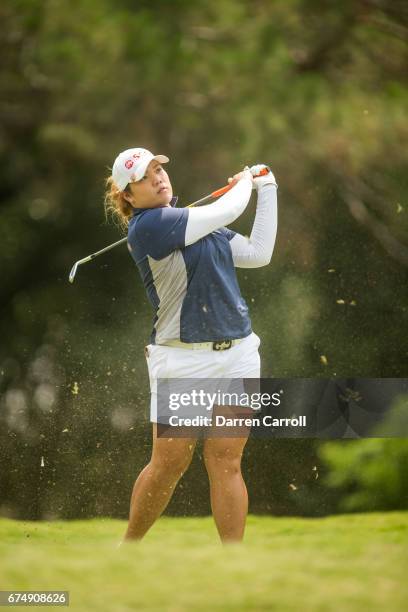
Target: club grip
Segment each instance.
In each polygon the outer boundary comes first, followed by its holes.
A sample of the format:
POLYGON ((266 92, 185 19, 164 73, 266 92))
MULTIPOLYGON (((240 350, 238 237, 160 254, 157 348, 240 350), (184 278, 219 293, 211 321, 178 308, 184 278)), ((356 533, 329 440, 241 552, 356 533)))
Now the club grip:
POLYGON ((217 198, 219 197, 230 190, 232 187, 232 185, 227 185, 211 193, 211 198, 217 198))
MULTIPOLYGON (((233 186, 234 185, 227 185, 211 193, 210 196, 212 198, 217 198, 229 191, 233 186)), ((260 173, 252 177, 255 178, 267 175, 270 171, 270 170, 269 166, 266 166, 266 167, 262 169, 260 173)))

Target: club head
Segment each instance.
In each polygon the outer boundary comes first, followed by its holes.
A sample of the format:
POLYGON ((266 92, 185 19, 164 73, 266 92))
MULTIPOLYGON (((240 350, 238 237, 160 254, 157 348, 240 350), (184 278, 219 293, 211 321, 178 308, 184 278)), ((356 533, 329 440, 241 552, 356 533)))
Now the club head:
POLYGON ((72 283, 74 282, 74 280, 77 270, 78 266, 78 262, 76 262, 73 266, 70 272, 69 277, 69 282, 72 283))

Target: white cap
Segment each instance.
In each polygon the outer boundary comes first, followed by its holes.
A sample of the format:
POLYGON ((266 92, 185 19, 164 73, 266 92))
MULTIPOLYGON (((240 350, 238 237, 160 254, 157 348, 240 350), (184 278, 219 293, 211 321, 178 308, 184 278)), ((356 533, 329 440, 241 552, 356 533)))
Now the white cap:
POLYGON ((121 152, 115 159, 112 169, 112 176, 114 181, 118 188, 124 190, 128 183, 139 181, 144 175, 149 164, 152 160, 156 160, 161 163, 165 163, 169 162, 169 157, 162 155, 155 155, 146 149, 142 148, 133 148, 121 152))

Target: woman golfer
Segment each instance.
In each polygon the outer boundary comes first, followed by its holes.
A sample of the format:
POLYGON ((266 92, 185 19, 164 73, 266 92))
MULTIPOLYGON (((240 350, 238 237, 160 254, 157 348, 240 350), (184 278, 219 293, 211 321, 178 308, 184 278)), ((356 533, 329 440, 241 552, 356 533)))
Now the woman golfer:
MULTIPOLYGON (((157 397, 157 379, 216 378, 240 379, 260 377, 259 337, 252 331, 247 305, 241 295, 234 267, 255 268, 269 264, 273 251, 277 228, 277 186, 273 172, 254 178, 266 166, 260 165, 241 171, 228 181, 233 187, 214 203, 195 208, 177 208, 169 177, 162 165, 170 160, 164 155, 154 155, 144 148, 133 148, 120 153, 114 163, 111 176, 107 179, 106 208, 117 215, 121 222, 128 227, 128 248, 137 265, 155 314, 150 343, 145 349, 151 389, 150 418, 153 424, 153 446, 151 460, 136 479, 131 499, 129 521, 125 541, 141 539, 166 507, 179 480, 190 464, 196 443, 196 436, 179 438, 161 434, 157 397), (249 201, 252 189, 257 189, 257 208, 250 239, 226 228, 243 213, 249 201)), ((210 437, 205 439, 203 452, 210 485, 212 513, 222 542, 243 540, 248 504, 247 490, 241 473, 241 459, 249 431, 245 429, 239 437, 210 437)))

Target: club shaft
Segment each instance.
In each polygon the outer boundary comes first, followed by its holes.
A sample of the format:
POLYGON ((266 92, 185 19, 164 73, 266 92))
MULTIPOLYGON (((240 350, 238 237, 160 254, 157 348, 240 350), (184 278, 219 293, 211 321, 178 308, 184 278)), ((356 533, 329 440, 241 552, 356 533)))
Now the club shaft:
MULTIPOLYGON (((127 237, 125 237, 92 254, 87 257, 89 258, 84 258, 88 261, 89 261, 98 256, 114 248, 120 244, 124 243, 127 241, 127 237)), ((85 260, 81 260, 82 263, 85 263, 85 260)))
POLYGON ((223 187, 200 199, 194 202, 187 206, 187 208, 195 206, 203 205, 210 201, 211 200, 219 197, 231 189, 233 185, 227 185, 223 187))

